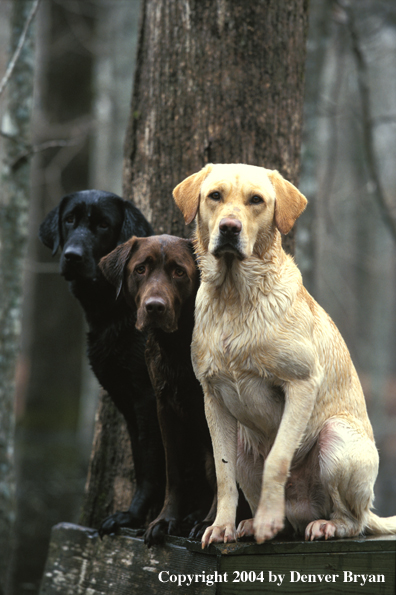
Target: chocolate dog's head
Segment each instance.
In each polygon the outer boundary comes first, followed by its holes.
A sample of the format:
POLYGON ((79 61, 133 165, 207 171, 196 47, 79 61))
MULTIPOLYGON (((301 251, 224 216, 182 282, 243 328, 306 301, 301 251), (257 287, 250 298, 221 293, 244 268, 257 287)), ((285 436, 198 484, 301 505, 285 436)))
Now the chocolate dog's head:
POLYGON ((188 304, 193 306, 199 281, 199 275, 196 265, 191 241, 173 236, 165 235, 142 238, 134 237, 114 250, 100 261, 100 267, 106 279, 116 287, 117 295, 122 291, 128 303, 137 309, 136 329, 141 330, 152 327, 160 328, 166 332, 173 332, 177 330, 179 320, 183 307, 188 304))
POLYGON ((153 230, 141 213, 133 204, 112 193, 95 190, 85 190, 66 195, 61 201, 59 205, 50 212, 40 226, 39 237, 44 244, 52 250, 53 256, 61 247, 60 269, 63 276, 69 281, 80 279, 95 279, 99 272, 98 265, 100 258, 133 235, 151 235, 153 230))

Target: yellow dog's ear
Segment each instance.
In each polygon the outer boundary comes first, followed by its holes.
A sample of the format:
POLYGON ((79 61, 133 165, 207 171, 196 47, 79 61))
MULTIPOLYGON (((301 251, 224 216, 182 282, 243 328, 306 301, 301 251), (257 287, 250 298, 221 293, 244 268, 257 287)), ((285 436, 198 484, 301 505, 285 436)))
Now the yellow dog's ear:
POLYGON ((210 172, 212 168, 212 164, 207 164, 202 170, 188 177, 175 187, 173 191, 173 197, 178 207, 181 211, 184 217, 185 223, 187 225, 193 221, 198 211, 200 196, 200 189, 203 181, 210 172))
POLYGON ((277 227, 282 234, 287 234, 292 228, 295 222, 305 209, 307 204, 307 200, 303 194, 292 184, 283 178, 278 171, 274 170, 267 173, 275 190, 276 197, 275 206, 275 222, 277 227))

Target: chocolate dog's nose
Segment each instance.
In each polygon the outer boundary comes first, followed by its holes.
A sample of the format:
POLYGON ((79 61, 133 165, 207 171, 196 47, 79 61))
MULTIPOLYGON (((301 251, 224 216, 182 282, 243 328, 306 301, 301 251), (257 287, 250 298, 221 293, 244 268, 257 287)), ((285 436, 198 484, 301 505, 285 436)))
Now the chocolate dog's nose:
POLYGON ((220 232, 225 235, 232 236, 236 236, 240 233, 242 229, 242 225, 240 221, 236 219, 230 218, 225 218, 220 221, 219 226, 220 232))
POLYGON ((67 248, 66 248, 64 252, 64 256, 67 261, 72 262, 81 262, 83 258, 83 252, 81 247, 77 246, 71 246, 67 248))
POLYGON ((148 298, 148 299, 145 304, 145 308, 148 313, 153 314, 162 314, 165 310, 165 301, 160 298, 148 298))

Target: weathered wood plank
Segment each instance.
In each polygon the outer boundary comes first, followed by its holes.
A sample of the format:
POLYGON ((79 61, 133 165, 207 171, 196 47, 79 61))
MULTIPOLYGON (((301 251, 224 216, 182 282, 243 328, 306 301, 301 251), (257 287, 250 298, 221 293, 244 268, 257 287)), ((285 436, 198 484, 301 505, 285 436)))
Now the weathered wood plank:
MULTIPOLYGON (((261 545, 251 542, 211 545, 208 549, 208 553, 218 556, 218 573, 222 575, 226 574, 227 581, 218 584, 217 595, 248 595, 281 593, 306 594, 332 594, 342 593, 346 595, 364 592, 374 595, 393 595, 396 591, 396 536, 382 536, 370 538, 359 537, 351 539, 307 542, 303 541, 286 541, 274 540, 261 545), (275 580, 275 575, 281 575, 282 579, 275 580)), ((195 551, 199 551, 200 543, 188 542, 185 546, 195 551)))
POLYGON ((222 595, 257 595, 263 593, 290 593, 304 595, 308 592, 316 595, 331 594, 353 594, 364 591, 372 595, 393 595, 395 591, 395 553, 389 553, 380 555, 368 552, 358 553, 347 552, 342 554, 330 553, 306 555, 302 554, 292 555, 262 555, 242 556, 237 559, 226 555, 221 560, 220 571, 227 574, 228 581, 222 585, 218 592, 222 595))
MULTIPOLYGON (((49 552, 39 595, 130 595, 144 592, 145 595, 167 595, 179 589, 173 578, 188 574, 199 574, 204 571, 208 573, 215 571, 217 564, 216 556, 203 556, 178 545, 178 539, 161 547, 153 547, 149 549, 144 544, 142 539, 134 536, 134 532, 123 530, 122 534, 115 537, 106 536, 101 540, 96 531, 87 528, 65 523, 61 523, 53 528, 49 552), (163 580, 159 579, 161 571, 163 580)), ((187 590, 192 595, 209 595, 215 592, 215 585, 208 587, 201 582, 194 583, 187 590)))
MULTIPOLYGON (((315 541, 291 540, 287 541, 276 539, 272 540, 260 545, 252 541, 240 541, 236 543, 226 544, 213 544, 205 550, 207 553, 217 555, 234 555, 278 554, 282 555, 287 554, 298 554, 300 553, 308 555, 317 553, 322 554, 326 553, 369 552, 379 553, 384 552, 396 552, 396 535, 391 535, 387 536, 365 537, 342 539, 337 539, 325 541, 315 541)), ((201 552, 201 544, 198 542, 186 541, 186 546, 193 551, 201 552)))
POLYGON ((371 595, 390 595, 395 593, 396 537, 361 538, 323 542, 273 541, 260 545, 250 542, 211 546, 203 551, 200 543, 177 537, 169 537, 164 545, 148 549, 136 532, 124 530, 116 537, 105 536, 102 542, 94 530, 64 523, 54 527, 40 595, 132 595, 141 591, 148 595, 168 595, 176 593, 196 595, 251 595, 280 593, 342 594, 348 595, 365 592, 371 595))

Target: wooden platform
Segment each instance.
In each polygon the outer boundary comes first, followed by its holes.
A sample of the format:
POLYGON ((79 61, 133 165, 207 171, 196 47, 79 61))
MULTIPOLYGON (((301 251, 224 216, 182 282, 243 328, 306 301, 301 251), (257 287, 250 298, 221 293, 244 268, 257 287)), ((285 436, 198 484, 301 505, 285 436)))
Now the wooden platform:
POLYGON ((131 595, 139 593, 146 595, 162 594, 201 595, 247 595, 292 593, 297 594, 341 594, 394 595, 396 591, 395 571, 396 567, 396 537, 364 538, 323 542, 273 541, 261 545, 246 543, 212 546, 202 551, 200 543, 170 536, 165 545, 147 548, 134 531, 124 530, 119 536, 100 539, 96 531, 80 526, 63 523, 54 527, 47 562, 39 595, 131 595))

